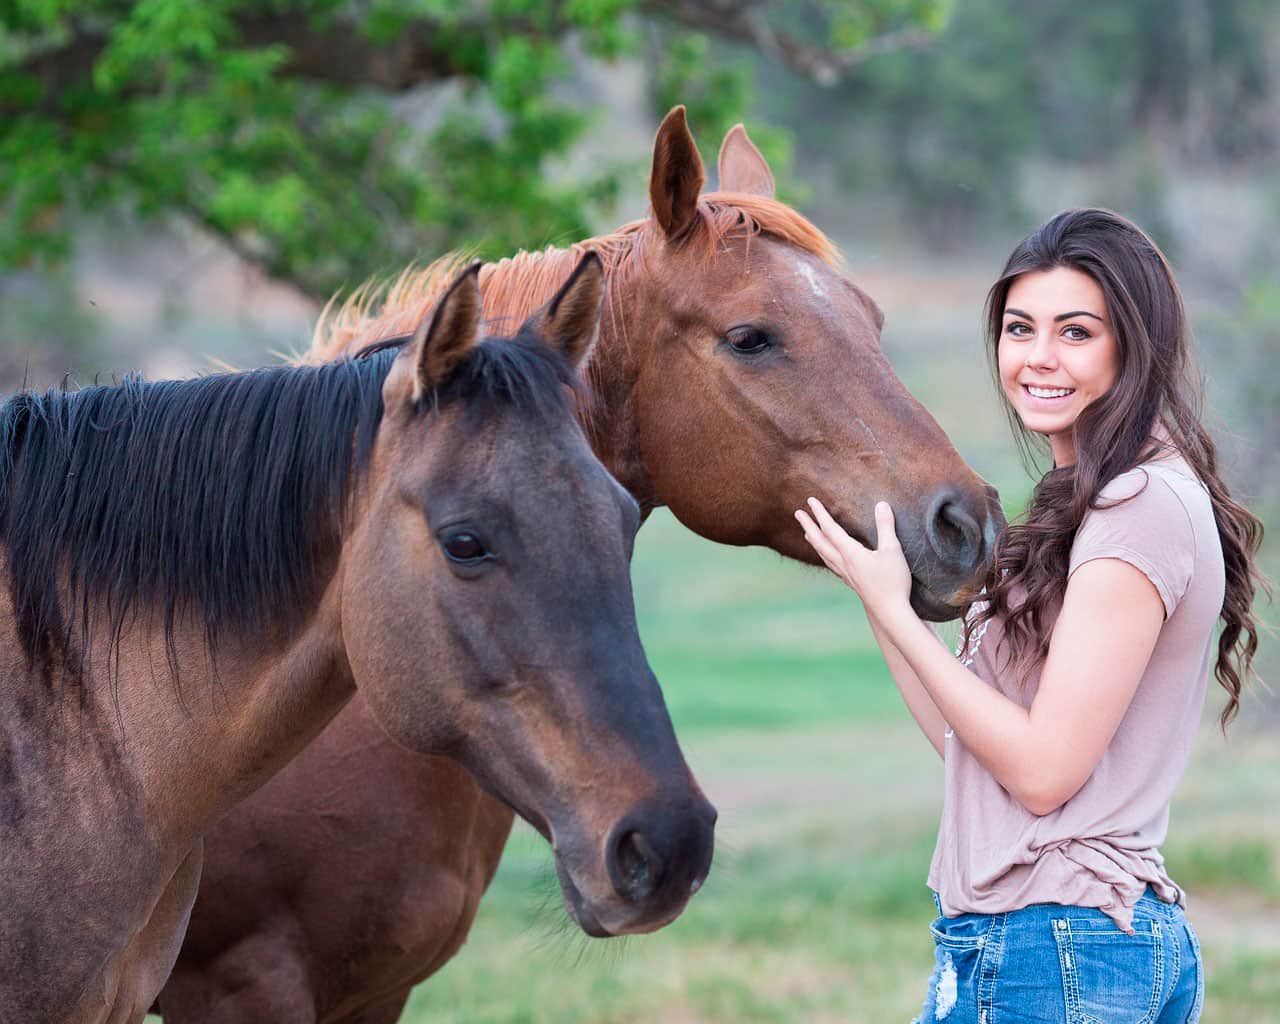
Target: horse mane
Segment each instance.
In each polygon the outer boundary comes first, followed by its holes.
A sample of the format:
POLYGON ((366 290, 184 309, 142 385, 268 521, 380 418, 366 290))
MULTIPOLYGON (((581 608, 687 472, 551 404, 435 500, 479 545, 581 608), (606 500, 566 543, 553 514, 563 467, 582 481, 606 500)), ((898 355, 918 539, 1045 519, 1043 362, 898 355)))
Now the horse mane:
MULTIPOLYGON (((600 254, 607 279, 603 318, 617 316, 612 301, 616 289, 644 266, 652 221, 645 219, 626 224, 610 233, 559 248, 525 251, 482 267, 479 281, 491 323, 503 330, 512 330, 540 307, 567 279, 581 257, 588 249, 600 254)), ((412 332, 473 256, 455 251, 422 268, 410 266, 387 284, 367 281, 340 304, 330 301, 317 320, 309 350, 300 361, 320 364, 381 341, 412 332)), ((699 198, 700 229, 691 243, 703 245, 709 260, 726 239, 765 235, 789 244, 835 267, 840 264, 840 254, 829 238, 798 211, 772 198, 743 193, 709 193, 699 198)))
MULTIPOLYGON (((74 676, 100 625, 107 627, 108 652, 118 655, 121 633, 138 614, 161 615, 170 667, 176 674, 175 625, 186 616, 202 622, 212 663, 221 637, 232 630, 251 639, 297 628, 320 584, 333 572, 352 493, 367 467, 382 416, 382 385, 398 352, 389 350, 319 366, 277 367, 176 381, 148 382, 133 376, 115 385, 19 394, 0 405, 0 530, 15 617, 29 665, 49 680, 57 660, 74 676)), ((461 401, 478 416, 505 406, 538 417, 567 408, 574 373, 559 355, 533 338, 512 340, 490 339, 473 347, 448 381, 423 399, 435 408, 461 401)))

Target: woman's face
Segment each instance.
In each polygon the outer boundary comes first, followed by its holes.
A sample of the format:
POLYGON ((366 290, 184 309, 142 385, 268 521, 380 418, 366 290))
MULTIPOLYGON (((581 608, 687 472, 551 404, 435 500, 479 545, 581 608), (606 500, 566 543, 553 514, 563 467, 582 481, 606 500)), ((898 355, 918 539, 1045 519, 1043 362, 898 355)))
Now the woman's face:
POLYGON ((1026 272, 1014 280, 1007 293, 998 351, 1000 377, 1006 396, 1028 430, 1048 436, 1057 467, 1075 462, 1072 428, 1084 407, 1111 389, 1119 370, 1119 347, 1110 323, 1102 289, 1089 275, 1068 267, 1057 267, 1050 270, 1026 272))

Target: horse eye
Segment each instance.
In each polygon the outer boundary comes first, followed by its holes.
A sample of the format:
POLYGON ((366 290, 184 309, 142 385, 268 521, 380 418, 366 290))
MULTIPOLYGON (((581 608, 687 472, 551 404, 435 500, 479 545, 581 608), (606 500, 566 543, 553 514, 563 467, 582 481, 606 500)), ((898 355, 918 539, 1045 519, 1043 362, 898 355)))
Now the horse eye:
POLYGON ((755 355, 764 351, 773 345, 773 340, 770 335, 758 328, 749 326, 731 328, 725 339, 735 353, 743 355, 755 355))
POLYGON ((474 565, 489 557, 489 553, 481 540, 473 533, 466 531, 459 531, 442 539, 441 544, 446 555, 454 562, 465 565, 474 565))

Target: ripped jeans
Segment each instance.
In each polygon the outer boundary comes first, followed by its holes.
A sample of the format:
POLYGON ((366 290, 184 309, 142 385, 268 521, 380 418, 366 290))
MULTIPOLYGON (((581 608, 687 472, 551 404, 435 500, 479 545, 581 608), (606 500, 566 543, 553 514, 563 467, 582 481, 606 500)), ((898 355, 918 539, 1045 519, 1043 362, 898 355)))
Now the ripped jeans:
POLYGON ((935 964, 921 1016, 913 1024, 1179 1024, 1195 1024, 1200 1018, 1205 988, 1198 939, 1180 906, 1161 902, 1148 890, 1135 906, 1133 935, 1128 935, 1100 910, 1051 904, 1037 904, 1013 912, 992 915, 972 914, 937 918, 930 927, 935 944, 935 964))

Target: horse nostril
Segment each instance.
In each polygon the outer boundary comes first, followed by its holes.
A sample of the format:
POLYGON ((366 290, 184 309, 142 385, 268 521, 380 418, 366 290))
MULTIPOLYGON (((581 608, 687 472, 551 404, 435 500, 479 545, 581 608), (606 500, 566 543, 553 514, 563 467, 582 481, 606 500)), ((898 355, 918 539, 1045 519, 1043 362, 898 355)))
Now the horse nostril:
POLYGON ((949 566, 966 571, 972 570, 980 559, 983 548, 983 530, 977 519, 949 494, 944 494, 935 499, 926 523, 926 532, 930 546, 938 557, 949 566))
POLYGON ((659 864, 659 858, 641 832, 626 831, 618 840, 614 849, 615 885, 621 895, 634 902, 643 902, 655 888, 659 864))

